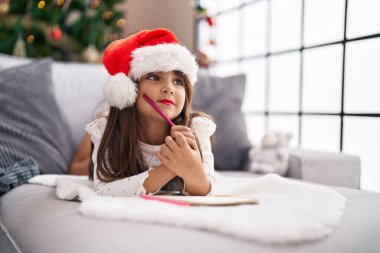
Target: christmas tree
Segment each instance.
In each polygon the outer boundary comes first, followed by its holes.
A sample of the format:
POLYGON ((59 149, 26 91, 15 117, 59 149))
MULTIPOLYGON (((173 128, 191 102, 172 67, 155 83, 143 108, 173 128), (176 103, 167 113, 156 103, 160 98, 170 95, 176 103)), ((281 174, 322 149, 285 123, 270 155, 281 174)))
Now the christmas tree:
POLYGON ((38 58, 50 56, 57 60, 69 61, 74 60, 93 62, 97 62, 101 57, 102 52, 109 43, 119 38, 122 31, 125 25, 125 20, 122 13, 117 6, 125 0, 0 0, 0 53, 16 55, 16 56, 38 58))

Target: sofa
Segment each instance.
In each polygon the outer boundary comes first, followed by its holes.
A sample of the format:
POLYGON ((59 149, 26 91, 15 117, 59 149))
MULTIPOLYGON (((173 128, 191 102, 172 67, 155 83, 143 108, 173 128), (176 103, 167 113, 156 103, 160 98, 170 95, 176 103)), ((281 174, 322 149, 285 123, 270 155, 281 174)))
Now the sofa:
MULTIPOLYGON (((351 155, 298 149, 292 149, 286 178, 318 185, 325 185, 335 190, 347 198, 346 209, 340 224, 328 237, 307 243, 275 245, 257 243, 206 231, 154 224, 122 221, 94 219, 81 215, 77 210, 80 203, 76 201, 64 201, 57 198, 54 187, 31 184, 21 184, 0 197, 0 252, 8 253, 15 252, 172 252, 277 252, 380 252, 380 242, 378 238, 380 231, 380 193, 360 190, 360 158, 351 155)), ((66 124, 71 141, 68 145, 71 149, 69 153, 72 155, 85 133, 83 126, 94 117, 97 108, 102 102, 102 88, 108 77, 107 73, 101 65, 92 64, 51 62, 52 93, 58 107, 62 121, 66 124)), ((16 72, 17 67, 26 64, 31 64, 29 59, 22 59, 0 55, 0 72, 13 67, 16 72)), ((237 163, 242 167, 231 170, 223 169, 221 172, 224 176, 254 178, 261 176, 245 171, 250 160, 246 161, 237 163)), ((66 173, 63 169, 41 168, 41 173, 66 173)), ((247 146, 241 149, 241 157, 246 158, 247 146)), ((239 137, 246 137, 247 133, 239 133, 239 137)), ((224 81, 221 79, 215 78, 215 83, 224 81)), ((200 86, 204 77, 199 77, 200 86)), ((228 83, 234 79, 227 79, 228 83)), ((246 127, 243 122, 242 129, 246 127)))

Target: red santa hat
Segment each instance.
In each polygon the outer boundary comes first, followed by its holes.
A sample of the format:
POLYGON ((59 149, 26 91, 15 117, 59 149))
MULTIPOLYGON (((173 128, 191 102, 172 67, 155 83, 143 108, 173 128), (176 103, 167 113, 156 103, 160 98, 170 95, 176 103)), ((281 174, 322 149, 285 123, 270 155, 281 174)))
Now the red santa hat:
POLYGON ((178 40, 170 30, 161 28, 152 30, 144 30, 139 32, 124 39, 117 40, 111 43, 105 50, 103 60, 104 65, 111 77, 104 90, 105 98, 109 105, 122 109, 132 106, 135 102, 137 95, 137 89, 135 81, 140 79, 145 74, 156 71, 165 72, 176 70, 182 71, 188 78, 191 84, 196 83, 198 66, 193 55, 185 47, 180 45, 178 40))

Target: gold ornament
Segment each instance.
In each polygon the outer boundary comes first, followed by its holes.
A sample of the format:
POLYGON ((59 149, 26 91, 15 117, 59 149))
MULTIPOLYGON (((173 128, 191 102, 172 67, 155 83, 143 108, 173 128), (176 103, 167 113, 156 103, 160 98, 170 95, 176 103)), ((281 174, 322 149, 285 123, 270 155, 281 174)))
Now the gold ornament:
POLYGON ((95 9, 99 7, 100 3, 100 1, 98 0, 93 0, 90 5, 91 7, 91 8, 95 9))
POLYGON ((60 6, 59 7, 63 5, 65 1, 66 0, 57 0, 56 4, 58 5, 56 6, 60 6))
POLYGON ((82 55, 82 59, 87 62, 94 63, 95 63, 99 62, 100 56, 100 55, 98 51, 94 45, 90 45, 83 51, 82 55))
POLYGON ((119 28, 123 28, 126 24, 126 20, 122 18, 121 18, 117 20, 116 24, 119 28))
POLYGON ((26 54, 26 48, 25 43, 21 36, 17 39, 17 40, 13 49, 13 55, 19 57, 24 57, 28 56, 26 54))
POLYGON ((46 4, 45 1, 39 1, 37 6, 39 9, 43 9, 44 8, 46 4))
POLYGON ((102 15, 102 17, 104 20, 108 20, 109 19, 113 16, 113 12, 111 11, 104 11, 102 15))
POLYGON ((4 1, 6 2, 1 2, 0 5, 0 15, 3 15, 8 13, 10 5, 9 2, 4 1))
POLYGON ((26 40, 29 44, 33 43, 35 38, 33 34, 31 34, 27 36, 27 40, 26 40))

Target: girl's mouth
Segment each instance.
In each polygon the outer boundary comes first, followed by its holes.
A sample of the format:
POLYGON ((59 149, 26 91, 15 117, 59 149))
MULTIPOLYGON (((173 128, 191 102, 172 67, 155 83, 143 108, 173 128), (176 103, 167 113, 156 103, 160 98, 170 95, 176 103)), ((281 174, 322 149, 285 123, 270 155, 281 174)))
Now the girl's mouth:
POLYGON ((173 101, 172 101, 168 99, 165 99, 157 101, 166 105, 174 105, 173 101))

